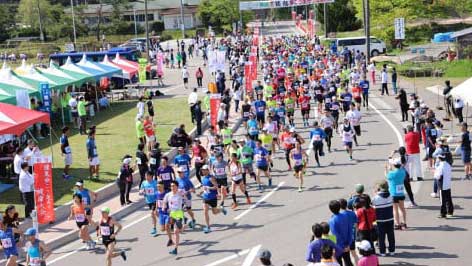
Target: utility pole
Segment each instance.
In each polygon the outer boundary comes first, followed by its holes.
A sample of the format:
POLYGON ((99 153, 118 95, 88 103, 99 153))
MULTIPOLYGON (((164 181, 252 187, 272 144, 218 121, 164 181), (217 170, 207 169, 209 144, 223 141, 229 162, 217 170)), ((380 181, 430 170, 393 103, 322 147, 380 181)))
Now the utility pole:
POLYGON ((146 42, 146 56, 148 63, 150 63, 149 46, 149 33, 148 16, 148 9, 147 0, 144 0, 145 16, 145 24, 146 42))
POLYGON ((325 3, 323 4, 324 18, 324 24, 325 38, 328 38, 328 28, 327 24, 328 24, 327 4, 325 3))
POLYGON ((37 6, 38 10, 39 22, 40 38, 41 42, 44 42, 45 38, 44 40, 44 34, 42 26, 42 19, 40 6, 40 2, 39 1, 41 0, 37 0, 37 6))
POLYGON ((185 39, 185 30, 184 13, 184 7, 183 0, 180 0, 180 5, 181 25, 182 35, 182 39, 185 39))
POLYGON ((137 38, 137 25, 136 14, 136 10, 133 6, 134 23, 135 35, 136 40, 137 38))
POLYGON ((71 5, 72 22, 73 26, 73 35, 74 49, 76 49, 76 37, 77 39, 76 32, 75 16, 74 9, 74 5, 73 0, 70 1, 71 5))
POLYGON ((364 20, 365 25, 366 45, 366 63, 370 62, 371 53, 370 52, 370 7, 369 0, 363 0, 365 7, 364 11, 365 21, 364 20))

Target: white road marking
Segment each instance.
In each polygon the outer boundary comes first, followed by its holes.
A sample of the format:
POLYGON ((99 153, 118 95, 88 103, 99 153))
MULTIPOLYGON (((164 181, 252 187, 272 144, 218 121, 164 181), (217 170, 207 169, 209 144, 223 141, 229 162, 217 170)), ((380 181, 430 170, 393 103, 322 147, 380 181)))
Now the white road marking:
POLYGON ((252 263, 257 255, 259 250, 261 247, 261 245, 255 246, 257 247, 252 248, 250 252, 244 261, 242 265, 243 266, 251 266, 252 264, 252 263))
POLYGON ((247 214, 252 210, 256 208, 263 202, 277 191, 281 186, 285 184, 285 182, 280 182, 277 187, 263 197, 249 208, 234 218, 234 220, 238 220, 240 219, 247 214))
MULTIPOLYGON (((47 262, 48 266, 49 265, 53 264, 70 256, 77 253, 77 252, 82 251, 85 249, 83 248, 79 248, 79 249, 72 251, 63 255, 52 260, 47 262)), ((123 230, 127 229, 136 224, 150 217, 150 214, 147 214, 139 219, 134 221, 131 223, 124 226, 122 230, 123 230)))
POLYGON ((204 266, 216 266, 224 263, 231 260, 235 259, 239 257, 241 257, 247 254, 251 251, 250 249, 246 249, 246 250, 241 251, 237 253, 214 262, 206 265, 204 266))

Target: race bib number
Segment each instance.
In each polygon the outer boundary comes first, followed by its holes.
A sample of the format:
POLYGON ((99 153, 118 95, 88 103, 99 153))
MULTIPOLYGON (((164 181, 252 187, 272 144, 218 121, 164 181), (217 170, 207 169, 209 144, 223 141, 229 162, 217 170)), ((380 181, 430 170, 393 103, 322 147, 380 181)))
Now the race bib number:
POLYGON ((104 236, 109 236, 111 235, 110 228, 109 226, 101 226, 100 229, 101 235, 104 236))
POLYGON ((278 114, 279 117, 283 117, 284 116, 284 112, 283 111, 279 111, 278 114))
POLYGON ((165 173, 161 174, 161 176, 162 180, 170 180, 171 178, 171 177, 170 173, 165 173))
POLYGON ((181 169, 182 167, 184 171, 188 171, 188 165, 180 165, 181 169))
POLYGON ((88 200, 88 198, 82 198, 82 203, 85 205, 89 205, 90 204, 88 200))
POLYGON ((145 190, 145 194, 148 195, 154 195, 155 193, 154 194, 154 189, 150 188, 146 188, 145 190))
POLYGON ((434 136, 438 135, 437 134, 437 131, 434 129, 431 130, 431 135, 434 136))
POLYGON ((12 242, 10 238, 5 238, 7 239, 1 239, 1 243, 4 249, 7 249, 13 247, 13 246, 12 242))
POLYGON ((85 221, 85 215, 83 214, 79 214, 81 213, 75 215, 76 222, 79 222, 80 223, 85 221))
POLYGON ((305 102, 301 104, 302 108, 307 108, 308 107, 308 103, 305 102))
POLYGON ((243 116, 245 117, 249 117, 249 112, 243 112, 243 116))
POLYGON ((296 166, 302 165, 302 160, 300 159, 295 159, 294 161, 296 166))
POLYGON ((97 152, 97 149, 95 147, 93 150, 93 154, 95 155, 99 154, 97 152))
POLYGON ((162 209, 164 205, 163 202, 163 200, 157 200, 157 207, 162 209))
POLYGON ((30 257, 30 266, 40 266, 42 261, 39 257, 30 257))
POLYGON ((398 185, 396 185, 396 193, 401 194, 405 193, 404 192, 404 185, 402 184, 398 185))
POLYGON ((260 154, 256 154, 255 157, 256 161, 258 161, 262 160, 262 156, 260 154))
POLYGON ((264 110, 265 110, 263 106, 262 107, 258 107, 258 112, 264 112, 264 110))
POLYGON ((320 141, 321 140, 321 136, 319 135, 314 135, 313 138, 314 141, 320 141))
POLYGON ((195 157, 195 162, 199 163, 202 162, 202 158, 200 157, 195 157))
POLYGON ((215 171, 216 175, 224 175, 225 173, 225 168, 215 168, 215 171))
POLYGON ((332 110, 338 110, 339 108, 339 106, 337 105, 333 105, 332 108, 332 110))
POLYGON ((151 157, 149 161, 150 161, 150 164, 155 165, 157 161, 156 159, 151 157))
POLYGON ((209 193, 210 191, 210 187, 208 186, 203 186, 203 190, 205 193, 209 193))
POLYGON ((136 163, 139 165, 143 164, 142 163, 141 158, 137 157, 136 159, 136 163))
POLYGON ((71 150, 70 146, 65 147, 64 149, 66 153, 71 153, 71 150))

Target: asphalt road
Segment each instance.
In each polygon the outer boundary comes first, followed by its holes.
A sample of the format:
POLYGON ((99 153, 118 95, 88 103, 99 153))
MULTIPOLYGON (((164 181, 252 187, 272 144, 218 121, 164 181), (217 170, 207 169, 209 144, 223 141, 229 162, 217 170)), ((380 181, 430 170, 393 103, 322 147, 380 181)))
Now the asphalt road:
MULTIPOLYGON (((321 159, 322 167, 314 167, 314 158, 310 158, 310 162, 305 181, 306 190, 301 193, 297 192, 297 183, 294 177, 289 173, 281 151, 276 153, 274 164, 274 187, 262 193, 257 192, 252 184, 250 191, 253 202, 252 206, 242 204, 238 210, 229 210, 228 215, 211 216, 214 231, 209 234, 203 234, 201 224, 194 230, 187 230, 181 237, 182 244, 177 256, 169 255, 165 236, 161 235, 154 237, 148 235, 151 227, 147 211, 143 209, 120 221, 124 226, 124 231, 119 235, 117 248, 128 250, 128 262, 123 262, 120 257, 114 260, 113 265, 131 265, 135 266, 158 265, 206 265, 210 266, 223 265, 257 265, 255 255, 261 247, 272 250, 274 266, 289 262, 296 265, 307 265, 304 260, 305 252, 311 233, 311 225, 316 222, 327 221, 330 216, 328 202, 333 199, 346 198, 353 192, 355 183, 365 183, 367 193, 371 191, 376 181, 383 179, 383 167, 388 153, 399 146, 402 125, 399 121, 393 99, 382 99, 372 95, 370 112, 363 110, 362 135, 359 141, 359 146, 354 148, 354 160, 350 162, 342 147, 342 143, 339 137, 334 138, 333 145, 335 150, 321 159)), ((436 219, 439 209, 438 200, 428 197, 431 190, 431 174, 427 174, 425 182, 414 182, 413 185, 420 208, 407 210, 409 227, 407 231, 396 232, 397 250, 395 257, 381 258, 381 265, 430 265, 439 266, 468 265, 472 259, 472 254, 467 250, 472 244, 471 224, 470 183, 458 181, 454 181, 453 193, 457 219, 451 220, 442 220, 436 219)), ((78 249, 83 245, 77 241, 55 251, 48 261, 48 265, 105 265, 103 247, 99 245, 97 251, 85 251, 78 249)), ((275 25, 268 28, 268 33, 292 32, 294 28, 288 25, 275 25)), ((196 210, 197 224, 204 222, 200 199, 196 196, 193 205, 196 210)), ((300 114, 297 110, 297 129, 307 139, 309 130, 301 125, 300 114)), ((455 177, 461 172, 456 165, 455 177)), ((239 197, 240 203, 244 199, 239 197)))

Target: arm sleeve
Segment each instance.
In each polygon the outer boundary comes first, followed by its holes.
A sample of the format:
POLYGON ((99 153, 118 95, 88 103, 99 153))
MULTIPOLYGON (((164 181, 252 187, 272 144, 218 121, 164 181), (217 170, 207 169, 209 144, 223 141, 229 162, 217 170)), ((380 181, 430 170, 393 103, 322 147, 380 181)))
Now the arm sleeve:
POLYGON ((312 255, 313 255, 312 248, 312 244, 310 243, 307 248, 305 259, 308 262, 315 262, 314 259, 312 255))

